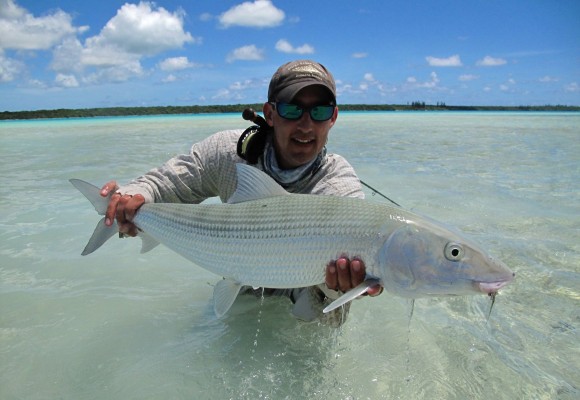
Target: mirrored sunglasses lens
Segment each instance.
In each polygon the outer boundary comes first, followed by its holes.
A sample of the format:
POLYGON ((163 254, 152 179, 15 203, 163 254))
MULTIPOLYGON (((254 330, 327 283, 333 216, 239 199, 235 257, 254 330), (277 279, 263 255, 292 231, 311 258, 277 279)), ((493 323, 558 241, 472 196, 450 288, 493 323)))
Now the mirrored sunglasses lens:
POLYGON ((333 114, 334 110, 334 106, 318 106, 311 109, 310 114, 311 118, 316 121, 325 121, 331 118, 333 114))
POLYGON ((298 119, 302 116, 303 112, 303 110, 299 107, 295 105, 282 103, 278 103, 277 105, 277 109, 280 116, 287 119, 294 120, 298 119))

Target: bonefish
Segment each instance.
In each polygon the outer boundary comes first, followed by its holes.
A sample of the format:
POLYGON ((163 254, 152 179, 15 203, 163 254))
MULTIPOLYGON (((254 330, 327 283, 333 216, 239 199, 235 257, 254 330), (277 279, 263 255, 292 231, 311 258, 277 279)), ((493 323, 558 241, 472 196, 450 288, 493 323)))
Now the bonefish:
MULTIPOLYGON (((514 275, 503 263, 490 257, 475 243, 432 220, 391 205, 353 198, 289 193, 262 171, 244 164, 237 164, 238 186, 232 197, 225 204, 182 204, 148 203, 140 207, 133 220, 143 240, 142 253, 161 243, 201 267, 223 277, 214 287, 214 310, 219 317, 231 307, 242 286, 277 288, 293 288, 322 284, 325 279, 325 268, 328 262, 341 256, 358 257, 365 262, 367 278, 362 284, 343 295, 323 311, 328 312, 364 293, 370 287, 378 283, 395 295, 410 298, 451 295, 494 294, 513 279, 514 275)), ((99 188, 81 180, 71 179, 71 183, 89 199, 99 214, 104 215, 110 197, 101 197, 99 188)), ((107 227, 102 218, 82 254, 90 254, 118 231, 116 224, 107 227)))

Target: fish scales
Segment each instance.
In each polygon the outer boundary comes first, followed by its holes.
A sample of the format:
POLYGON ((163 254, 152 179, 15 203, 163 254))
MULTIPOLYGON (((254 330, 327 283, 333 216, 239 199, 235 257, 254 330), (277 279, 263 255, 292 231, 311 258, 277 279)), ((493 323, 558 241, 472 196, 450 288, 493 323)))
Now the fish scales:
MULTIPOLYGON (((242 285, 282 288, 303 287, 323 283, 327 263, 341 256, 361 258, 365 262, 367 276, 365 281, 327 306, 324 312, 340 307, 379 283, 393 294, 411 298, 442 295, 493 294, 513 280, 514 274, 506 265, 492 258, 474 243, 459 233, 450 230, 440 223, 393 206, 351 198, 289 194, 270 177, 257 169, 238 163, 238 187, 227 204, 145 204, 137 212, 133 221, 142 231, 143 251, 148 251, 160 242, 201 267, 226 278, 214 285, 214 310, 219 317, 231 307, 242 285)), ((72 179, 71 183, 89 199, 99 214, 105 215, 110 197, 101 197, 99 188, 86 182, 72 179)), ((107 226, 102 218, 82 253, 90 254, 116 233, 117 225, 107 226)))
POLYGON ((283 288, 313 285, 324 282, 325 264, 348 250, 349 256, 364 257, 368 269, 372 271, 380 243, 376 241, 383 221, 388 220, 383 214, 388 213, 388 207, 371 206, 356 199, 347 199, 328 196, 314 196, 294 195, 275 197, 235 204, 223 205, 148 204, 143 206, 135 218, 135 224, 156 239, 193 262, 220 275, 228 276, 250 285, 283 288))

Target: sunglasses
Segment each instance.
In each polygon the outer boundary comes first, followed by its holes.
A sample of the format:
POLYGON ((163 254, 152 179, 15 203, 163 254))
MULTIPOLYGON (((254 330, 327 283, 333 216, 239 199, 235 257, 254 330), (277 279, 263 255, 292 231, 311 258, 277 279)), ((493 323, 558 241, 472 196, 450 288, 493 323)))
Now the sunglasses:
POLYGON ((335 107, 334 105, 319 105, 309 108, 303 107, 293 104, 277 102, 276 103, 272 103, 275 107, 279 116, 288 120, 299 120, 306 110, 309 114, 311 119, 314 121, 320 122, 329 120, 333 116, 335 107))

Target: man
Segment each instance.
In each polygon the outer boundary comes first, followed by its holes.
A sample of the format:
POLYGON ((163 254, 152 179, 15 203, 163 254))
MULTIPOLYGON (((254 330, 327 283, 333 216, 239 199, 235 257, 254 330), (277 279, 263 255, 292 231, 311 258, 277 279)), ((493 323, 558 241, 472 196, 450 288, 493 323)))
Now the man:
MULTIPOLYGON (((326 153, 325 147, 330 130, 335 123, 338 115, 335 82, 329 71, 321 64, 308 60, 298 60, 282 65, 272 77, 268 92, 268 101, 263 106, 264 117, 269 127, 265 140, 248 146, 260 146, 251 150, 259 156, 254 165, 270 175, 289 192, 341 196, 364 197, 359 180, 350 164, 340 156, 326 153)), ((236 189, 236 163, 250 163, 237 152, 237 146, 242 130, 232 130, 219 132, 200 142, 193 145, 190 153, 172 158, 161 167, 157 168, 121 187, 113 180, 102 187, 101 195, 105 197, 114 190, 106 214, 106 224, 111 226, 113 218, 117 219, 120 233, 135 237, 137 229, 131 222, 138 208, 146 202, 166 202, 199 203, 208 198, 218 196, 225 202, 236 189)), ((293 315, 307 321, 321 319, 330 324, 337 325, 344 321, 343 310, 339 309, 323 317, 322 308, 340 295, 361 283, 365 277, 365 266, 361 260, 342 257, 327 264, 325 285, 287 290, 265 289, 264 294, 288 296, 294 303, 293 315)), ((375 295, 380 293, 381 288, 376 288, 369 293, 375 295)))

